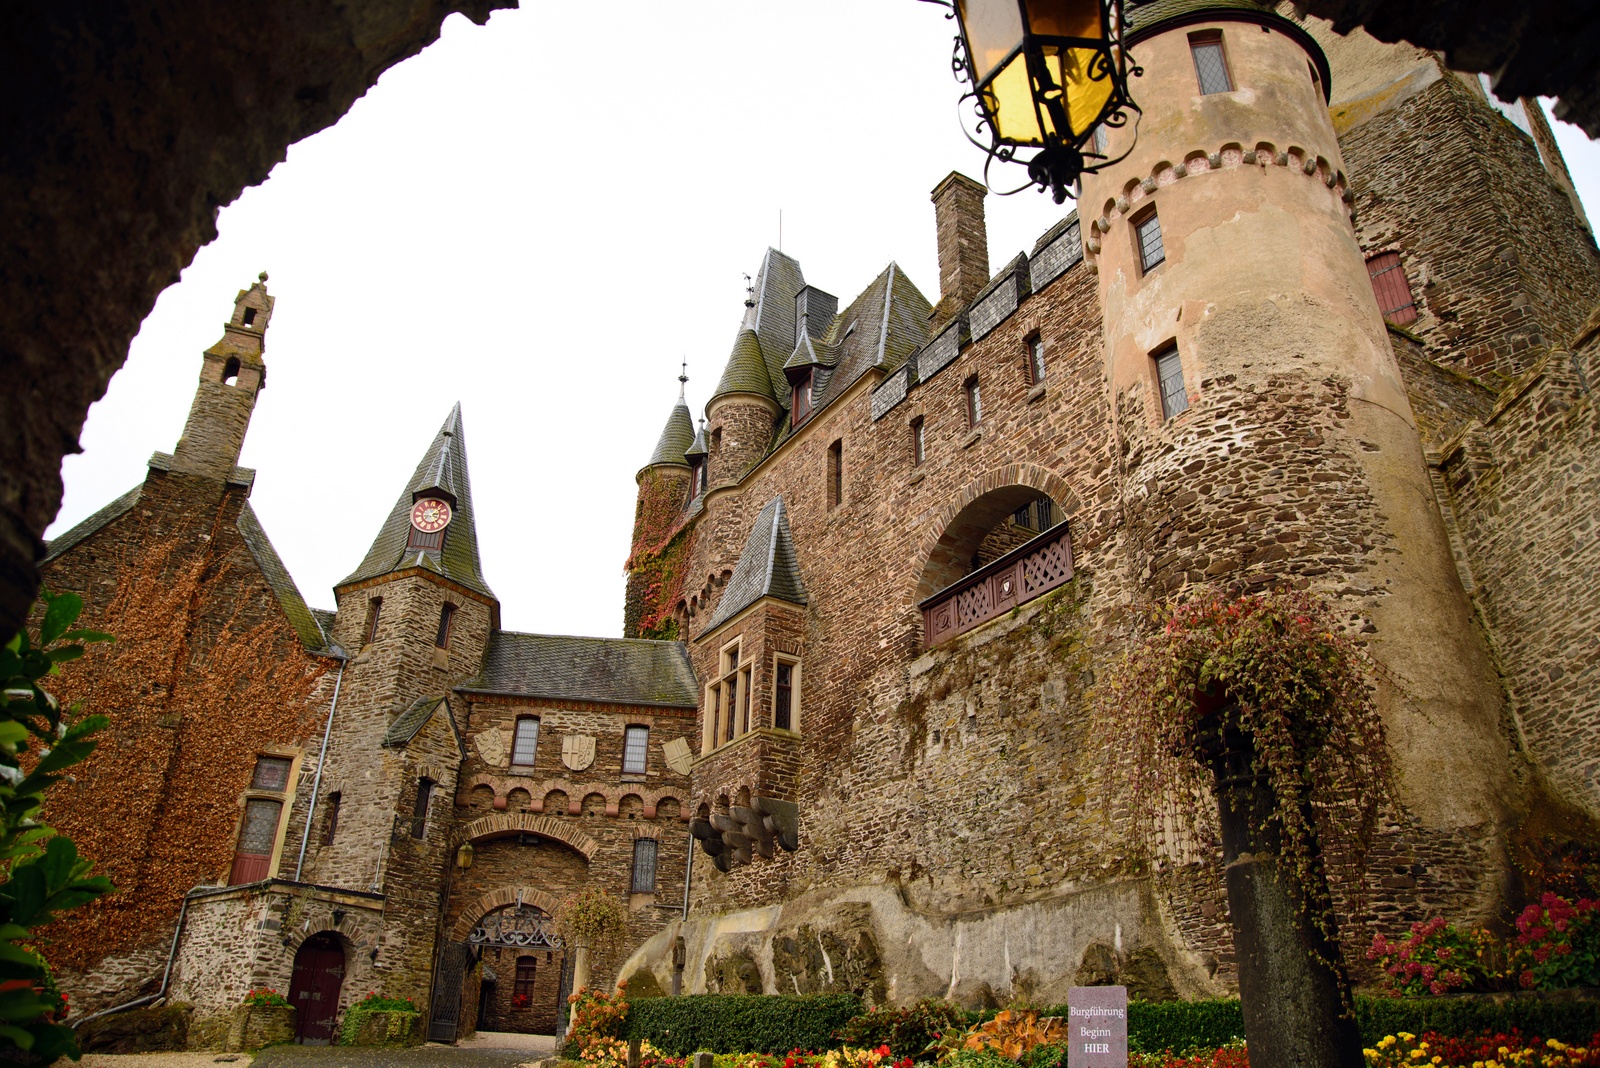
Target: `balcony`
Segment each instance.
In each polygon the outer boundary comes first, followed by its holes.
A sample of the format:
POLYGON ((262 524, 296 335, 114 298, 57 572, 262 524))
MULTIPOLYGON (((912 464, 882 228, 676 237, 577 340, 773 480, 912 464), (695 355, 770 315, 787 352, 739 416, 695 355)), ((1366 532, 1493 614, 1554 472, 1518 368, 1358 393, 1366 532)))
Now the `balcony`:
POLYGON ((991 620, 1071 580, 1074 572, 1068 527, 1064 521, 919 603, 924 615, 924 648, 931 648, 991 620))

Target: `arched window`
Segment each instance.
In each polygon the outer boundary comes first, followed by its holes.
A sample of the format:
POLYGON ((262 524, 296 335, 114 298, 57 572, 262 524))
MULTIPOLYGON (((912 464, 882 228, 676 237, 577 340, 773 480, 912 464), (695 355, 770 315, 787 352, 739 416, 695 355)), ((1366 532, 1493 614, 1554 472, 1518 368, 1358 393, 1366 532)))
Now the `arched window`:
POLYGON ((540 722, 537 717, 526 716, 517 718, 515 726, 511 762, 514 767, 532 767, 535 762, 540 722))

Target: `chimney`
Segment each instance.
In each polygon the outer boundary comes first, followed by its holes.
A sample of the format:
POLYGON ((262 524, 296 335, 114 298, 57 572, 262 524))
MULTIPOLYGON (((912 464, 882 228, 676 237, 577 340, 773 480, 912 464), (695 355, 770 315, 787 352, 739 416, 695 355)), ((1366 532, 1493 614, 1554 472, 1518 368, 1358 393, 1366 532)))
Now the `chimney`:
POLYGON ((931 198, 935 206, 941 297, 930 317, 935 331, 968 305, 989 281, 988 253, 983 201, 987 191, 984 185, 954 170, 933 189, 931 198))

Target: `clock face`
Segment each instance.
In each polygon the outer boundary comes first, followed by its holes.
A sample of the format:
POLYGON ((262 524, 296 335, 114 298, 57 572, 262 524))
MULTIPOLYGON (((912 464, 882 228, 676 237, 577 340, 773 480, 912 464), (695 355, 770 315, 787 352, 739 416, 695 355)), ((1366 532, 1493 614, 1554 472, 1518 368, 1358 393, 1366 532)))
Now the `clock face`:
POLYGON ((418 501, 412 509, 410 519, 412 525, 421 532, 432 533, 442 530, 450 522, 452 513, 449 504, 444 500, 429 498, 418 501))

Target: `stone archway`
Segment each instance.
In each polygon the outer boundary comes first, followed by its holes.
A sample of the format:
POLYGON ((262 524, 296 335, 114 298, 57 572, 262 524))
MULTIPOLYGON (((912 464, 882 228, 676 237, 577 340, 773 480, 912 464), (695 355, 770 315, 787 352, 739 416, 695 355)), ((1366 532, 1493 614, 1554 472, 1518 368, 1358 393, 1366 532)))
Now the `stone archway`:
POLYGON ((552 818, 521 813, 487 815, 462 826, 455 837, 454 846, 523 833, 530 833, 558 841, 568 846, 588 860, 599 846, 592 837, 561 821, 552 818))
POLYGON ((1060 511, 1059 521, 1066 522, 1076 517, 1081 509, 1079 497, 1063 477, 1034 464, 1014 463, 993 470, 967 484, 937 512, 919 540, 917 557, 924 561, 909 600, 916 604, 970 573, 974 554, 996 526, 1017 510, 1041 497, 1048 497, 1060 511))
POLYGON ((450 941, 465 942, 483 918, 494 911, 519 904, 533 906, 553 916, 558 912, 560 902, 555 896, 531 887, 507 887, 494 890, 482 895, 465 908, 451 930, 450 941))

